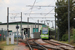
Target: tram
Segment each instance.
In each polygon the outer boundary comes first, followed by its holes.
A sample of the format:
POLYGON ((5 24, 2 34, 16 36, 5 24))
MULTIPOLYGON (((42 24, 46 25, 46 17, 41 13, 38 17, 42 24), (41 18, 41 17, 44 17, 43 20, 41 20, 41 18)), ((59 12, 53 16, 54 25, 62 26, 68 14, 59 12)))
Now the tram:
POLYGON ((44 39, 47 40, 45 39, 49 40, 50 38, 50 28, 48 27, 42 27, 40 31, 40 35, 41 39, 44 39))

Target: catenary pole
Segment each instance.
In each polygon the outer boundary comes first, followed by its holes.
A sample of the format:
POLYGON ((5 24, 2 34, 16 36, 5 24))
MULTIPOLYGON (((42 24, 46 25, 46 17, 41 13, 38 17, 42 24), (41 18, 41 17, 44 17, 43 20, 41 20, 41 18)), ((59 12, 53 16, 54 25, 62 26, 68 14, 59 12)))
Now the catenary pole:
POLYGON ((36 21, 35 23, 35 33, 36 31, 36 21))
POLYGON ((21 33, 21 37, 23 40, 22 28, 22 11, 21 13, 21 29, 20 27, 21 31, 20 30, 21 33))
POLYGON ((39 31, 39 19, 38 21, 38 33, 39 31))
POLYGON ((9 45, 9 31, 8 33, 9 29, 9 7, 7 7, 7 45, 9 45))
MULTIPOLYGON (((56 11, 55 13, 55 40, 56 38, 56 11)), ((56 7, 55 6, 55 8, 56 8, 56 7)))
MULTIPOLYGON (((58 38, 58 42, 59 40, 59 26, 58 29, 58 36, 57 34, 58 38)), ((57 1, 57 8, 60 8, 58 7, 59 5, 59 4, 58 0, 57 1)), ((57 14, 58 20, 58 25, 59 23, 59 16, 57 14)))
POLYGON ((68 0, 68 42, 70 42, 70 0, 68 0))
MULTIPOLYGON (((29 28, 29 17, 27 18, 28 25, 27 28, 29 28)), ((27 35, 31 33, 27 32, 27 35)), ((28 36, 27 36, 28 37, 28 36)))
POLYGON ((29 29, 29 17, 27 18, 28 26, 27 26, 29 29))

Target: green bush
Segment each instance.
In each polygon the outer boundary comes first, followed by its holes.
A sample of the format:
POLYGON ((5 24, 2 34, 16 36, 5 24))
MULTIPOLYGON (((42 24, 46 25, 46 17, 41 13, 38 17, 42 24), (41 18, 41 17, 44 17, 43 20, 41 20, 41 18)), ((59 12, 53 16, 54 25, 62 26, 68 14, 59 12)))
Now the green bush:
POLYGON ((75 44, 75 32, 73 35, 73 40, 75 44))
POLYGON ((68 39, 68 34, 64 34, 62 37, 62 41, 67 41, 68 39))
POLYGON ((74 44, 74 40, 73 39, 68 43, 70 44, 74 44))
POLYGON ((3 50, 1 47, 0 50, 3 50))

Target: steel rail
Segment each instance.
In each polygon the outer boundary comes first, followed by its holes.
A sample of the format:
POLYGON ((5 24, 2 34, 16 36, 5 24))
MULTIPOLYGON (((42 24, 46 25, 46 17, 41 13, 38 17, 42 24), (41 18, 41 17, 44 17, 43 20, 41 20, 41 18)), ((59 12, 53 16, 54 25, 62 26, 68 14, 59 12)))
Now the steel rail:
POLYGON ((36 45, 31 45, 31 47, 36 48, 40 50, 40 49, 43 50, 48 50, 48 49, 44 47, 44 46, 39 44, 34 41, 38 39, 29 39, 27 40, 32 40, 33 43, 37 45, 35 46, 36 45))
POLYGON ((46 50, 48 50, 48 49, 44 47, 44 46, 39 44, 34 41, 33 42, 46 50))
POLYGON ((48 43, 59 47, 65 49, 74 49, 74 48, 68 45, 67 45, 60 43, 53 41, 43 40, 43 41, 48 43), (71 47, 69 48, 64 48, 67 46, 67 47, 71 47), (65 47, 60 46, 62 45, 65 46, 65 47), (61 45, 56 45, 56 44, 60 44, 61 45))
POLYGON ((69 45, 70 44, 65 44, 60 42, 50 41, 51 42, 57 43, 63 45, 68 46, 74 48, 75 48, 75 46, 69 45))
POLYGON ((32 39, 28 39, 27 42, 28 45, 31 50, 33 50, 33 48, 36 48, 40 50, 45 50, 43 49, 48 50, 46 49, 42 46, 39 44, 38 46, 38 44, 33 41, 36 40, 35 38, 34 40, 32 39), (32 42, 35 44, 37 45, 33 45, 28 42, 29 40, 33 40, 32 42))
POLYGON ((29 40, 26 41, 30 49, 31 50, 33 50, 31 46, 28 41, 29 40))

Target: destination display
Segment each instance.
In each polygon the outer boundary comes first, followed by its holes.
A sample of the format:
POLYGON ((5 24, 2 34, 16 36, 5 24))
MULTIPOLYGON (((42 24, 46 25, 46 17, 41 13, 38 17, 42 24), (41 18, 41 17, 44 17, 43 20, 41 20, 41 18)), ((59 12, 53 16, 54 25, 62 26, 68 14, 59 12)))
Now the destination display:
POLYGON ((42 28, 42 33, 44 34, 48 34, 48 28, 42 28))

